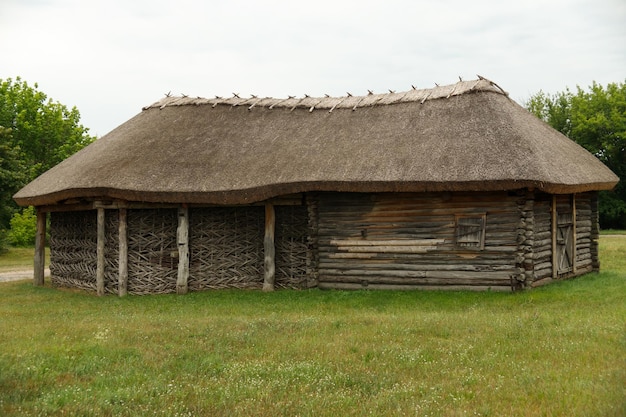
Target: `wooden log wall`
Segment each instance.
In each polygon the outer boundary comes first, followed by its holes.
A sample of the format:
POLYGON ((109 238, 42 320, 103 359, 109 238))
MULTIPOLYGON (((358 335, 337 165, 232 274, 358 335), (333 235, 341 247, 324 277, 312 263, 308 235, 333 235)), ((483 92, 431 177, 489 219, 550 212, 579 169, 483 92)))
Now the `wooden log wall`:
POLYGON ((594 233, 594 219, 595 215, 593 211, 593 193, 586 193, 582 194, 577 194, 575 198, 576 217, 575 242, 576 246, 575 269, 575 275, 579 275, 590 272, 594 270, 594 254, 597 258, 597 233, 597 222, 596 229, 594 233))
POLYGON ((317 244, 319 249, 318 273, 320 288, 453 288, 511 290, 512 277, 524 276, 521 266, 525 260, 519 258, 519 245, 517 234, 520 224, 520 200, 526 201, 515 193, 488 193, 353 194, 325 193, 319 195, 317 244), (484 249, 463 247, 456 244, 456 219, 460 216, 486 216, 484 249))
MULTIPOLYGON (((554 214, 572 212, 574 228, 573 238, 575 242, 575 262, 570 272, 557 274, 558 278, 568 278, 599 270, 598 251, 598 239, 599 235, 598 222, 597 192, 590 192, 574 195, 563 195, 555 196, 556 210, 554 214)), ((553 213, 552 206, 553 196, 542 193, 537 193, 534 204, 535 227, 534 232, 534 268, 533 279, 534 285, 541 285, 552 281, 554 276, 553 267, 552 217, 553 213)))
POLYGON ((599 252, 598 248, 599 234, 600 229, 599 226, 599 216, 598 193, 596 192, 589 193, 590 210, 590 219, 592 223, 590 233, 590 242, 591 256, 592 270, 598 273, 600 269, 599 252))
POLYGON ((533 271, 533 282, 537 282, 544 279, 552 277, 552 223, 551 212, 552 196, 547 194, 536 192, 534 202, 534 232, 533 255, 534 268, 533 271))
POLYGON ((517 236, 518 248, 516 258, 516 266, 519 272, 511 276, 511 286, 512 290, 522 289, 531 285, 534 279, 534 257, 535 237, 534 233, 535 225, 535 210, 534 212, 535 201, 534 192, 529 190, 519 192, 519 198, 517 201, 519 216, 519 223, 517 229, 517 236))

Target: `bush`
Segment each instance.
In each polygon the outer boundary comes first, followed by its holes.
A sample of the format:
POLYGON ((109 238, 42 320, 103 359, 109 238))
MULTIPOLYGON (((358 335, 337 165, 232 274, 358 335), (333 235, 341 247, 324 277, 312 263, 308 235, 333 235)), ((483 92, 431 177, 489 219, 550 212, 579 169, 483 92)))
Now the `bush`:
POLYGON ((22 213, 15 213, 10 220, 10 224, 11 228, 8 235, 9 241, 10 244, 17 247, 25 247, 34 245, 37 227, 37 218, 34 207, 31 206, 23 210, 22 213))

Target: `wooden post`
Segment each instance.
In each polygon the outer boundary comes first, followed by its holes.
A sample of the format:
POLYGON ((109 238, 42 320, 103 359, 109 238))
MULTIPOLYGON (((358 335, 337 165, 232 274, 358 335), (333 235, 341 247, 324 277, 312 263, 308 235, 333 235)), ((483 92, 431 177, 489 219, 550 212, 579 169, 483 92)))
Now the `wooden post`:
POLYGON ((36 286, 40 286, 44 285, 45 255, 45 245, 46 223, 46 213, 37 208, 36 212, 37 218, 37 224, 34 259, 34 271, 33 284, 36 286))
POLYGON ((576 229, 577 225, 576 215, 577 217, 576 204, 576 194, 572 194, 572 271, 575 275, 577 271, 576 261, 577 251, 577 243, 576 241, 577 237, 577 233, 576 229))
POLYGON ((128 249, 127 226, 127 208, 119 208, 119 224, 118 228, 119 242, 119 256, 118 287, 118 293, 120 297, 127 295, 128 271, 128 249))
POLYGON ((274 291, 275 273, 275 243, 274 239, 275 233, 275 210, 273 204, 269 203, 265 203, 265 224, 264 247, 264 276, 263 291, 274 291))
POLYGON ((189 215, 187 207, 180 207, 178 211, 177 243, 179 256, 178 271, 176 288, 178 294, 186 294, 188 291, 189 263, 189 215))
POLYGON ((558 271, 557 248, 557 233, 558 227, 557 220, 558 222, 557 213, 557 200, 556 195, 552 195, 551 219, 552 227, 551 231, 552 233, 552 277, 556 279, 558 276, 558 271))
POLYGON ((100 206, 97 210, 97 259, 96 282, 97 295, 101 296, 104 295, 105 286, 104 282, 105 268, 105 243, 106 239, 105 230, 105 209, 100 206))

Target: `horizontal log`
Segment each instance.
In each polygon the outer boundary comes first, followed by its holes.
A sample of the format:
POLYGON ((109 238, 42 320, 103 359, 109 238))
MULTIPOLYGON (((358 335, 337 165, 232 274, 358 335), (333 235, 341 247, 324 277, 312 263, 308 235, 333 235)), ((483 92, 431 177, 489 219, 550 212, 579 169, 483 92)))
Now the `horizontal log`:
POLYGON ((410 254, 388 253, 384 254, 376 253, 361 254, 353 253, 345 253, 341 254, 320 252, 319 257, 320 262, 332 262, 339 259, 345 260, 356 259, 369 259, 375 263, 389 263, 426 264, 430 263, 437 264, 492 264, 496 265, 505 264, 511 264, 515 263, 515 253, 510 253, 492 252, 488 253, 482 252, 445 252, 431 251, 421 254, 410 254), (359 255, 352 257, 349 255, 359 255))
POLYGON ((452 271, 440 271, 436 270, 424 271, 370 271, 365 269, 349 270, 333 270, 319 269, 320 279, 326 281, 342 280, 345 276, 347 280, 354 279, 382 280, 387 278, 400 279, 417 278, 427 280, 467 280, 472 281, 497 280, 509 280, 511 274, 519 273, 516 269, 512 268, 507 271, 452 271), (336 277, 331 279, 330 277, 336 277))
POLYGON ((368 284, 366 287, 361 284, 349 283, 332 283, 320 282, 317 288, 331 290, 360 290, 364 289, 381 290, 425 290, 434 291, 438 290, 455 291, 486 291, 511 292, 511 287, 503 285, 407 285, 398 284, 394 285, 384 284, 368 284))
POLYGON ((551 277, 547 277, 545 278, 537 279, 531 283, 531 287, 536 288, 534 287, 538 287, 552 283, 555 280, 551 277))
POLYGON ((382 246, 388 247, 389 246, 434 246, 445 242, 445 239, 432 239, 410 240, 355 240, 338 240, 334 239, 330 241, 330 245, 335 245, 340 247, 349 246, 369 246, 373 247, 382 246))
POLYGON ((510 263, 501 263, 479 264, 475 265, 459 262, 454 263, 450 262, 435 264, 413 264, 389 262, 380 263, 355 261, 357 262, 329 262, 321 261, 319 265, 320 270, 349 270, 347 269, 378 271, 378 270, 399 271, 429 271, 433 270, 448 271, 473 271, 477 272, 490 271, 509 271, 513 269, 514 265, 510 263))

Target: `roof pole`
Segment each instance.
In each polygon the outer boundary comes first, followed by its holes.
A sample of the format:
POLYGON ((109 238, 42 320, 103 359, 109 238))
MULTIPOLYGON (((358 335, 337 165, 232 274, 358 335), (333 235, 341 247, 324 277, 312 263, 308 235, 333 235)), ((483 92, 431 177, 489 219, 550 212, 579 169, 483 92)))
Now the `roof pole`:
POLYGON ((177 239, 178 253, 179 257, 177 281, 176 286, 176 290, 178 294, 186 294, 188 291, 189 263, 189 209, 185 206, 178 208, 178 218, 177 239))
POLYGON ((37 218, 34 259, 34 271, 33 284, 36 286, 40 286, 44 285, 45 255, 45 245, 46 223, 46 212, 37 208, 36 213, 37 218))
POLYGON ((275 243, 274 239, 275 233, 275 211, 274 206, 271 202, 266 202, 265 207, 265 225, 264 248, 264 276, 263 291, 274 291, 275 273, 275 243))

